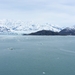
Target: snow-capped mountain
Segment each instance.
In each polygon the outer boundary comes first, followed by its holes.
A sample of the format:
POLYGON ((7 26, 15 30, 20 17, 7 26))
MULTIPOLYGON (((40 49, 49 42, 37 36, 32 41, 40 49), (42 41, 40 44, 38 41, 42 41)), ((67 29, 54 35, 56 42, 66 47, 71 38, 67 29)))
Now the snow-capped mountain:
POLYGON ((66 28, 67 29, 75 29, 75 25, 71 26, 66 28))
POLYGON ((0 32, 10 32, 10 29, 6 28, 8 27, 0 26, 0 32))
POLYGON ((30 33, 42 30, 50 30, 56 32, 62 31, 61 30, 61 28, 55 25, 46 23, 47 24, 35 24, 31 22, 15 21, 11 20, 0 20, 0 32, 5 32, 18 33, 28 33, 26 34, 30 33))
POLYGON ((63 29, 58 33, 61 35, 75 35, 75 24, 74 26, 68 27, 67 27, 63 29))

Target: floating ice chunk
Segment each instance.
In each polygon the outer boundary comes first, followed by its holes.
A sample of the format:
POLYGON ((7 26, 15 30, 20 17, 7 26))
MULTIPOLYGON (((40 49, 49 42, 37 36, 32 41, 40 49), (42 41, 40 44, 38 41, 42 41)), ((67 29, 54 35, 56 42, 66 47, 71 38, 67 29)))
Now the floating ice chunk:
POLYGON ((10 50, 13 50, 13 48, 10 48, 10 50))
POLYGON ((44 71, 43 74, 46 74, 44 71))
POLYGON ((7 49, 12 50, 15 48, 12 47, 7 49))

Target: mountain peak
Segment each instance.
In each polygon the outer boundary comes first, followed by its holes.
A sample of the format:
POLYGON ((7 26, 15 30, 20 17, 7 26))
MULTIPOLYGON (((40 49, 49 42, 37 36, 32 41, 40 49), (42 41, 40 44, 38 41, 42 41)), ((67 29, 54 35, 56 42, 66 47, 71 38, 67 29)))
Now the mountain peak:
POLYGON ((5 19, 4 20, 0 20, 0 28, 2 26, 7 28, 11 30, 11 32, 15 32, 20 33, 18 32, 22 33, 25 32, 23 33, 28 33, 35 32, 41 30, 50 30, 55 32, 59 32, 61 29, 61 28, 55 25, 47 23, 43 24, 38 24, 31 22, 24 22, 20 20, 16 21, 5 19))

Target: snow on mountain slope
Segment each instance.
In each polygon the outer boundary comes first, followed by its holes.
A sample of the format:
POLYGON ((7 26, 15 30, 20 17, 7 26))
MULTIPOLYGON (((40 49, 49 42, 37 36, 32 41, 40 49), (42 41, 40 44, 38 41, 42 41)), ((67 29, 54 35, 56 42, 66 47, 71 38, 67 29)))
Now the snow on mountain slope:
POLYGON ((49 24, 48 23, 40 25, 41 24, 35 24, 31 22, 15 21, 11 20, 0 20, 0 32, 4 32, 5 31, 15 33, 30 33, 35 32, 41 30, 50 30, 55 32, 59 32, 61 29, 61 28, 55 25, 49 24))
POLYGON ((62 29, 66 29, 66 31, 73 30, 75 30, 75 25, 72 26, 70 26, 62 29))
POLYGON ((0 26, 0 32, 9 32, 11 30, 6 27, 0 26))
POLYGON ((75 35, 75 25, 72 26, 68 27, 67 27, 63 29, 59 32, 59 35, 75 35))

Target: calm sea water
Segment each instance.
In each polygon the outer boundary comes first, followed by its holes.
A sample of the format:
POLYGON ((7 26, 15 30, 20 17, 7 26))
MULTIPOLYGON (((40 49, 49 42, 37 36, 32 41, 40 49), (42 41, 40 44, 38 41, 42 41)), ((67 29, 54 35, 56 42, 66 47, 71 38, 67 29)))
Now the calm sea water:
POLYGON ((75 36, 10 36, 0 35, 0 75, 75 75, 75 36))

